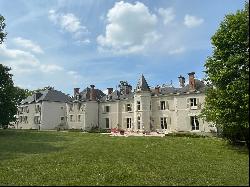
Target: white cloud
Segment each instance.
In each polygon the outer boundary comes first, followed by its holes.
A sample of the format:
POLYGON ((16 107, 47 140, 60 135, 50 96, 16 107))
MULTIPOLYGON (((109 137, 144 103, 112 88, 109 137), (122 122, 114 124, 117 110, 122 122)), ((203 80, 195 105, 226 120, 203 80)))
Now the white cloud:
POLYGON ((172 21, 173 21, 175 17, 174 10, 174 9, 170 7, 170 8, 165 9, 161 8, 158 9, 159 16, 160 14, 163 18, 163 23, 166 25, 172 21))
POLYGON ((184 52, 185 50, 185 48, 184 47, 180 47, 169 51, 168 53, 171 55, 179 54, 184 52))
POLYGON ((193 16, 186 14, 184 18, 184 23, 188 28, 192 28, 200 25, 204 22, 204 19, 193 16))
POLYGON ((143 3, 137 2, 133 5, 122 1, 115 3, 114 7, 109 10, 107 16, 108 25, 106 25, 106 32, 104 36, 100 35, 96 38, 99 45, 99 50, 104 51, 111 51, 117 54, 132 53, 137 53, 145 50, 148 45, 155 42, 160 36, 155 30, 157 22, 157 17, 153 14, 150 13, 148 8, 143 3))
POLYGON ((63 68, 57 65, 53 64, 44 64, 40 66, 41 71, 46 73, 58 71, 62 71, 63 69, 63 68))
POLYGON ((52 72, 59 71, 63 69, 63 68, 57 65, 53 64, 41 64, 39 60, 32 54, 30 52, 24 51, 17 49, 10 49, 5 46, 7 45, 1 45, 0 48, 1 63, 11 67, 15 74, 21 74, 25 72, 39 72, 39 71, 47 73, 52 72))
MULTIPOLYGON (((78 17, 77 18, 74 14, 70 13, 65 14, 56 12, 55 10, 50 10, 49 13, 49 19, 55 24, 60 26, 63 30, 72 34, 74 38, 80 41, 84 41, 88 40, 89 41, 89 39, 84 38, 85 35, 89 33, 88 29, 83 25, 81 23, 78 17)), ((84 42, 82 42, 86 44, 90 42, 84 42)))
POLYGON ((44 52, 38 44, 36 44, 30 40, 25 39, 20 37, 17 37, 13 39, 14 43, 19 46, 25 49, 30 50, 35 53, 44 53, 44 52))
POLYGON ((78 85, 82 77, 75 71, 68 71, 63 67, 59 65, 50 63, 45 64, 40 62, 38 58, 33 54, 29 52, 17 49, 11 49, 9 48, 4 44, 0 46, 0 63, 6 66, 11 67, 11 72, 14 76, 13 77, 15 84, 25 88, 31 89, 35 89, 50 85, 60 85, 63 87, 71 87, 73 83, 73 85, 78 85))

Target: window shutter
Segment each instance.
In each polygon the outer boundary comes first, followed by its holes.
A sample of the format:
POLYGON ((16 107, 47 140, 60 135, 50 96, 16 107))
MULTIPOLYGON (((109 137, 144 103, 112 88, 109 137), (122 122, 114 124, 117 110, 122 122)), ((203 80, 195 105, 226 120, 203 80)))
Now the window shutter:
POLYGON ((171 118, 169 117, 167 117, 167 124, 171 124, 171 118))
POLYGON ((123 111, 126 112, 127 112, 127 110, 126 105, 128 104, 124 104, 123 107, 123 111))
POLYGON ((123 130, 123 126, 125 128, 127 128, 126 118, 123 118, 123 123, 121 127, 123 130))
POLYGON ((102 111, 104 114, 105 110, 105 107, 103 105, 102 107, 102 111))
POLYGON ((190 98, 188 98, 187 101, 187 108, 190 108, 190 98))
POLYGON ((169 109, 169 104, 167 100, 166 102, 166 109, 170 110, 169 109))
POLYGON ((201 103, 199 102, 199 98, 196 99, 197 104, 197 108, 200 109, 201 107, 201 103))

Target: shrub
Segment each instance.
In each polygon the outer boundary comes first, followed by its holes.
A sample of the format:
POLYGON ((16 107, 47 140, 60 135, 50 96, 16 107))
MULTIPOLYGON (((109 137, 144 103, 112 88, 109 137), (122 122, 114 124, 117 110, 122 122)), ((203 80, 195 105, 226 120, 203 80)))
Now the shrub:
POLYGON ((109 129, 102 129, 96 126, 94 127, 93 127, 89 130, 86 132, 93 133, 109 133, 112 131, 109 129))
POLYGON ((183 137, 198 138, 202 138, 200 137, 204 138, 207 137, 205 135, 197 134, 196 133, 184 132, 183 133, 179 132, 180 133, 171 133, 164 135, 167 136, 179 137, 183 137))

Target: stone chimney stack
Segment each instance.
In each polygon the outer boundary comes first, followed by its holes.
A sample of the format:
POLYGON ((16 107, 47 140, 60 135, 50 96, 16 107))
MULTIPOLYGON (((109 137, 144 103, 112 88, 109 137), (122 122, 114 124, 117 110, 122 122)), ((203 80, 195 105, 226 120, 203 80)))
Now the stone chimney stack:
POLYGON ((185 85, 185 78, 184 77, 180 75, 178 78, 179 78, 179 83, 181 88, 182 86, 182 89, 185 85))
POLYGON ((108 90, 108 95, 109 95, 113 92, 113 88, 107 88, 108 90))
POLYGON ((189 77, 189 89, 190 91, 194 91, 195 89, 195 80, 194 76, 195 72, 190 72, 192 73, 188 73, 189 77))
POLYGON ((96 99, 96 89, 94 89, 95 87, 95 85, 90 85, 91 88, 90 93, 90 100, 95 101, 96 99))
POLYGON ((160 86, 156 86, 155 88, 155 92, 157 95, 160 94, 160 86))
POLYGON ((79 95, 79 92, 80 88, 74 88, 74 97, 77 95, 79 95))

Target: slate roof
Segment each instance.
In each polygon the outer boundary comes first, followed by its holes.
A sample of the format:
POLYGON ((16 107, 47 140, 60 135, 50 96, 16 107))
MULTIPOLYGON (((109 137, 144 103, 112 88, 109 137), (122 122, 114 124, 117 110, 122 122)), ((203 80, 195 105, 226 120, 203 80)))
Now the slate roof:
POLYGON ((109 100, 110 101, 119 100, 121 95, 120 91, 116 90, 114 91, 109 95, 111 96, 105 95, 99 100, 101 101, 105 101, 109 100))
MULTIPOLYGON (((179 93, 180 94, 184 94, 188 92, 190 92, 189 89, 189 84, 188 84, 182 88, 176 88, 172 86, 165 87, 161 87, 160 90, 160 94, 164 94, 162 95, 169 94, 175 94, 179 93)), ((195 92, 197 92, 197 91, 201 93, 205 92, 208 87, 201 81, 197 79, 195 79, 195 92)), ((152 95, 156 94, 155 89, 151 89, 152 95)))
MULTIPOLYGON (((90 99, 90 94, 91 88, 87 87, 81 92, 80 92, 79 96, 79 100, 82 101, 86 101, 90 99)), ((100 90, 99 89, 95 89, 96 93, 97 100, 99 100, 106 95, 100 90)), ((73 101, 77 100, 76 99, 76 97, 74 97, 70 100, 73 101)))
POLYGON ((21 104, 24 104, 37 103, 41 101, 59 102, 66 102, 70 101, 71 98, 67 95, 59 91, 52 89, 46 89, 46 90, 35 93, 31 96, 29 96, 25 99, 21 101, 21 104))
MULTIPOLYGON (((182 88, 176 88, 172 86, 161 87, 160 89, 160 93, 161 95, 178 94, 182 94, 191 93, 189 89, 189 84, 188 84, 182 88)), ((110 95, 109 99, 107 99, 108 97, 107 95, 103 96, 100 100, 101 101, 114 101, 120 99, 131 99, 133 98, 135 93, 133 92, 129 94, 122 94, 117 90, 116 90, 110 95)), ((154 88, 152 88, 150 89, 143 75, 142 75, 137 85, 137 89, 139 92, 141 88, 142 91, 150 91, 151 93, 151 95, 156 95, 156 92, 154 88), (139 87, 139 91, 138 89, 139 87)), ((194 92, 204 93, 208 87, 201 81, 197 79, 195 79, 195 90, 194 92)))
POLYGON ((142 75, 138 82, 136 89, 139 91, 150 91, 150 89, 146 81, 144 75, 143 77, 143 73, 142 75))

